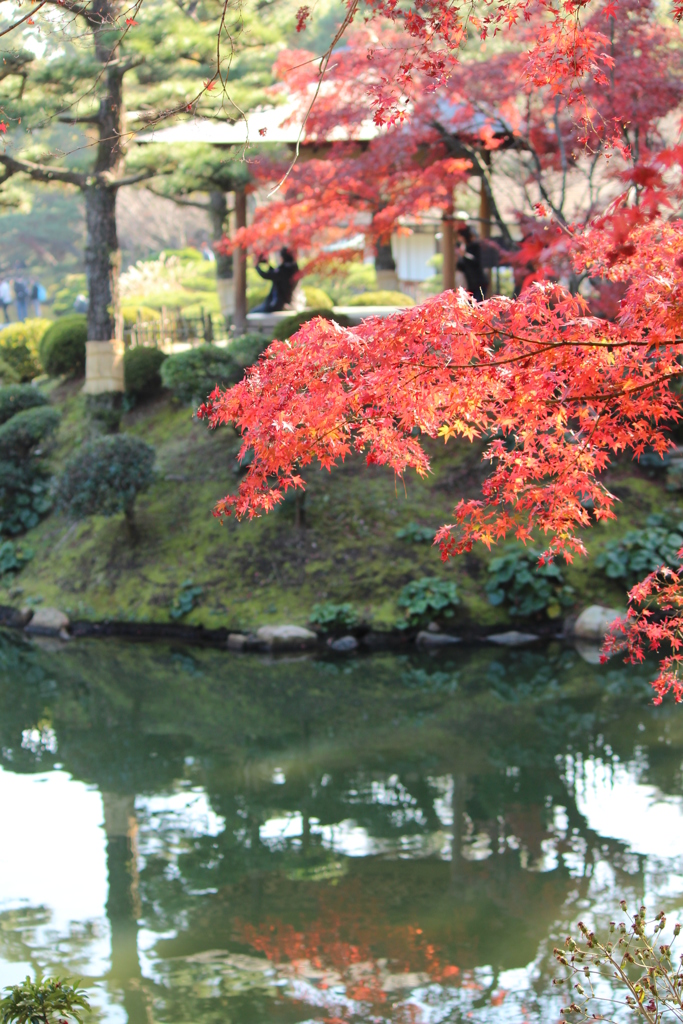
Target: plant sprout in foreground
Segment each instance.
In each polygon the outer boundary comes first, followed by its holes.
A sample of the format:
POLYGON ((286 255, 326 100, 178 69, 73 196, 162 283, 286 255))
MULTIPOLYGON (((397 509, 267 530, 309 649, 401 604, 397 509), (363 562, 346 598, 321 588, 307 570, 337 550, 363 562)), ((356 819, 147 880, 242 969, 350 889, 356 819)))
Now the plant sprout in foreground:
POLYGON ((6 989, 7 994, 0 1001, 0 1019, 3 1024, 68 1024, 65 1018, 71 1017, 82 1024, 81 1010, 90 1010, 90 1005, 83 991, 59 978, 48 978, 41 982, 33 982, 28 975, 23 983, 6 989))
POLYGON ((631 924, 609 922, 610 937, 603 942, 582 922, 577 923, 582 936, 578 942, 570 937, 566 939, 564 949, 554 949, 555 958, 569 971, 567 979, 555 979, 554 984, 571 986, 571 1002, 560 1011, 568 1019, 584 1021, 597 1020, 618 1022, 634 1016, 652 1024, 683 1021, 683 954, 676 961, 672 947, 681 930, 679 922, 674 925, 670 939, 665 939, 666 917, 662 910, 648 926, 645 906, 641 906, 633 918, 628 915, 625 900, 620 905, 631 924))

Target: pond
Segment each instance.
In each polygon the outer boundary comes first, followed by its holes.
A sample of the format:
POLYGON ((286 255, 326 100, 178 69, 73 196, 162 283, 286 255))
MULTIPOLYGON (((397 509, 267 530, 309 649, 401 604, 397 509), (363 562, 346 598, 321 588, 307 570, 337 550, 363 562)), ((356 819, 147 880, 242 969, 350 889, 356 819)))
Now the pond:
POLYGON ((593 665, 559 643, 538 651, 504 652, 482 647, 434 657, 381 654, 344 661, 297 657, 276 659, 217 651, 99 641, 29 643, 16 635, 0 635, 0 985, 42 972, 75 975, 89 988, 99 1020, 124 1023, 329 1022, 551 1021, 560 1018, 552 950, 579 918, 609 922, 621 897, 672 912, 683 906, 683 708, 652 705, 647 681, 653 670, 593 665))

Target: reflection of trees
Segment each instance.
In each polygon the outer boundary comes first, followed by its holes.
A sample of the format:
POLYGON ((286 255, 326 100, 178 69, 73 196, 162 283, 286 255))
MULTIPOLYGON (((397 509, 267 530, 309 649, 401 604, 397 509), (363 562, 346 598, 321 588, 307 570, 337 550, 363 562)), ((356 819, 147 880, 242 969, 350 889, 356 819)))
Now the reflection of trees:
MULTIPOLYGON (((58 758, 71 773, 101 788, 105 807, 110 888, 107 910, 112 930, 112 986, 122 991, 130 1022, 145 1024, 149 1017, 137 952, 138 899, 147 928, 179 933, 156 947, 174 990, 155 989, 169 1019, 191 1020, 194 1000, 201 1000, 200 1018, 247 1021, 283 1014, 262 955, 281 967, 296 947, 300 962, 318 960, 348 986, 364 983, 371 1005, 389 995, 384 983, 394 970, 437 979, 435 963, 467 971, 487 963, 497 972, 527 964, 590 889, 592 863, 608 862, 625 892, 642 884, 642 867, 617 843, 593 834, 580 814, 564 773, 566 756, 632 759, 641 747, 642 776, 669 793, 679 792, 683 725, 665 710, 646 707, 649 694, 622 669, 585 666, 571 650, 501 654, 486 651, 432 659, 384 656, 339 667, 311 661, 268 663, 255 658, 219 660, 214 652, 175 653, 166 649, 103 644, 73 645, 56 658, 10 642, 0 649, 0 740, 4 764, 16 770, 41 770, 58 758), (136 877, 134 796, 169 791, 180 781, 203 788, 224 825, 217 836, 157 828, 136 877), (346 821, 363 830, 382 855, 349 858, 330 848, 325 829, 346 821), (58 753, 21 748, 22 731, 48 720, 57 735, 58 753), (288 837, 265 839, 262 826, 276 818, 299 823, 288 837), (214 969, 218 978, 205 1000, 199 993, 214 969), (220 971, 207 951, 223 949, 220 971), (554 821, 559 807, 567 823, 561 832, 554 821), (285 782, 273 784, 274 768, 283 770, 285 782), (562 858, 573 852, 571 871, 562 858)), ((150 830, 143 811, 137 814, 143 835, 150 830)))

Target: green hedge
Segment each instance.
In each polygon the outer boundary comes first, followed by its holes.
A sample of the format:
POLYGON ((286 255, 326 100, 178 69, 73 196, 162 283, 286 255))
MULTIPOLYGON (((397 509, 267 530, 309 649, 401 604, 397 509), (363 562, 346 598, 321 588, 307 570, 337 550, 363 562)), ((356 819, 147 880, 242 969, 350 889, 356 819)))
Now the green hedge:
POLYGON ((161 367, 167 357, 166 353, 155 347, 137 346, 126 351, 124 355, 124 375, 126 395, 138 402, 155 397, 162 390, 161 367))
POLYGON ((60 422, 60 414, 56 409, 47 406, 24 409, 15 414, 0 427, 0 458, 8 460, 25 460, 41 442, 55 432, 60 422))
POLYGON ((338 323, 340 326, 347 327, 351 326, 351 320, 343 314, 333 313, 329 308, 318 308, 301 312, 283 320, 278 324, 273 333, 275 339, 283 341, 287 339, 297 332, 303 324, 317 317, 321 317, 328 320, 338 323))
POLYGON ((87 329, 87 317, 82 314, 74 314, 55 320, 45 333, 40 344, 40 356, 43 367, 51 377, 63 375, 80 376, 85 372, 87 329))
POLYGON ((168 357, 163 363, 161 370, 162 383, 182 402, 203 402, 217 385, 226 388, 232 386, 242 378, 245 367, 253 363, 269 342, 262 335, 248 334, 236 339, 224 348, 213 345, 204 345, 168 357))
POLYGON ((44 394, 35 387, 28 385, 11 385, 0 388, 0 424, 4 424, 17 413, 31 408, 44 406, 48 404, 48 400, 44 394))

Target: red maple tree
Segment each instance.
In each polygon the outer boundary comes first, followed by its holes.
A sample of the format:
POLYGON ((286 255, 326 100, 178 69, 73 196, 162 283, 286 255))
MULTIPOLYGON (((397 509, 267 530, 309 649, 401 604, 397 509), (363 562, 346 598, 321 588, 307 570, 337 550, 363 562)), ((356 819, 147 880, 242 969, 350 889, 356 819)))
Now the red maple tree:
MULTIPOLYGON (((623 292, 612 322, 591 315, 587 302, 555 281, 534 281, 516 300, 498 296, 478 304, 461 292, 447 292, 382 321, 370 319, 350 330, 322 320, 308 323, 289 342, 273 344, 240 384, 223 394, 218 389, 200 411, 213 426, 232 420, 243 433, 243 453, 252 448, 254 456, 238 492, 217 503, 216 514, 258 515, 280 502, 286 489, 303 487, 302 470, 315 459, 327 469, 354 450, 402 475, 409 467, 424 475, 430 464, 419 437, 486 439, 484 458, 492 464, 479 501, 461 501, 437 537, 444 559, 468 549, 478 540, 490 545, 511 534, 524 542, 537 532, 546 536, 546 558, 585 554, 582 530, 601 518, 614 518, 614 499, 600 478, 613 457, 626 452, 637 458, 648 448, 663 455, 671 445, 666 428, 680 418, 680 400, 672 386, 683 373, 683 223, 675 215, 680 205, 683 147, 657 148, 639 131, 637 148, 630 119, 641 101, 633 91, 612 89, 605 111, 599 116, 595 91, 610 89, 610 68, 620 65, 605 30, 613 19, 625 37, 634 18, 634 3, 611 0, 598 17, 582 22, 583 4, 484 4, 483 34, 523 15, 531 42, 520 59, 529 82, 555 93, 574 111, 575 145, 588 159, 599 127, 601 148, 613 158, 620 190, 604 211, 580 225, 552 220, 575 274, 603 279, 623 292)), ((681 640, 683 633, 683 578, 671 568, 653 576, 631 592, 631 609, 618 640, 633 661, 666 643, 673 646, 656 684, 658 699, 669 690, 683 700, 681 640)), ((421 49, 410 74, 429 75, 426 57, 451 30, 437 30, 432 22, 444 4, 426 5, 424 24, 410 28, 421 49)), ((659 60, 673 49, 662 43, 659 60)), ((654 126, 656 112, 642 115, 654 126)), ((376 9, 391 17, 385 2, 376 9)))

